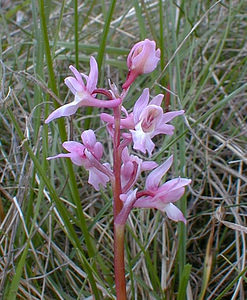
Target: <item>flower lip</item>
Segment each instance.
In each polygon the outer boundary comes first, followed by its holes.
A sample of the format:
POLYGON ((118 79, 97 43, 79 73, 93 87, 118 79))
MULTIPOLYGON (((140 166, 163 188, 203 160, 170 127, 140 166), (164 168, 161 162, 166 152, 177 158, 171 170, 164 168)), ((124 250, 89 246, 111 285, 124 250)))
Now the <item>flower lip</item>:
POLYGON ((161 120, 163 112, 162 108, 158 106, 154 105, 148 105, 143 111, 140 116, 141 124, 142 129, 145 133, 154 131, 155 128, 157 123, 161 120))

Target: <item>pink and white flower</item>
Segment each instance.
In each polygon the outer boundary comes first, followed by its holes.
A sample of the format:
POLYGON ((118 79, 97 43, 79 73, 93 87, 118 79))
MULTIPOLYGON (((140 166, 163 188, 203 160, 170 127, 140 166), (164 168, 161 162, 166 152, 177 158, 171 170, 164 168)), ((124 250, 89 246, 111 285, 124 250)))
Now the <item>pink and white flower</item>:
MULTIPOLYGON (((121 118, 120 123, 120 128, 129 130, 131 136, 134 144, 133 148, 140 151, 144 153, 148 152, 150 157, 154 149, 155 145, 152 141, 153 137, 159 134, 163 134, 172 135, 174 132, 174 126, 167 123, 177 116, 184 114, 184 110, 174 111, 164 113, 161 105, 164 95, 161 94, 157 95, 149 102, 149 89, 147 88, 143 90, 141 95, 134 105, 133 112, 129 114, 122 106, 122 108, 127 118, 121 118)), ((114 127, 114 117, 106 113, 102 113, 100 117, 104 121, 108 123, 107 125, 110 133, 112 134, 114 127)), ((123 137, 128 134, 124 133, 123 137)))
MULTIPOLYGON (((181 221, 185 223, 187 222, 183 214, 173 203, 180 199, 183 195, 185 191, 185 186, 190 184, 191 180, 184 178, 176 178, 168 181, 160 185, 161 179, 167 172, 171 166, 173 161, 173 156, 170 156, 165 162, 150 173, 146 179, 145 190, 141 192, 137 192, 137 190, 130 192, 121 195, 121 199, 124 203, 123 211, 121 215, 127 221, 127 216, 130 211, 131 207, 148 208, 154 208, 166 213, 169 218, 175 221, 181 221)), ((118 220, 119 222, 123 222, 123 220, 118 220)))
POLYGON ((105 188, 106 184, 113 175, 110 169, 108 164, 101 164, 100 160, 103 154, 103 145, 99 142, 97 142, 93 130, 87 130, 82 133, 81 137, 84 144, 72 141, 63 142, 62 147, 70 153, 62 153, 55 156, 49 157, 46 159, 48 160, 65 157, 70 158, 73 163, 79 166, 84 166, 85 169, 89 171, 89 176, 88 183, 92 185, 98 192, 101 183, 105 188))
POLYGON ((60 107, 51 113, 45 121, 45 123, 48 123, 55 119, 65 116, 70 116, 76 113, 76 112, 79 107, 86 106, 112 108, 117 106, 121 103, 121 99, 116 99, 107 101, 99 100, 94 97, 93 93, 96 88, 97 83, 98 79, 98 68, 96 60, 91 55, 90 60, 90 71, 89 76, 79 72, 75 67, 71 66, 69 67, 75 77, 70 76, 65 79, 65 83, 74 95, 75 97, 73 102, 64 105, 60 107), (84 82, 85 79, 86 85, 84 82))
POLYGON ((134 81, 138 75, 152 72, 157 66, 158 63, 160 59, 160 49, 156 49, 156 45, 155 41, 151 41, 147 39, 143 40, 145 41, 141 41, 135 44, 132 48, 128 56, 127 60, 127 64, 129 71, 126 81, 123 85, 123 89, 127 89, 134 81))
POLYGON ((174 126, 167 124, 170 121, 175 117, 184 114, 183 110, 164 113, 160 105, 163 99, 164 95, 160 94, 156 96, 149 102, 149 90, 150 89, 146 88, 141 95, 135 104, 133 109, 134 129, 130 130, 133 139, 134 145, 134 149, 139 150, 145 154, 147 150, 150 156, 154 149, 155 145, 152 141, 153 137, 159 134, 163 134, 172 135, 174 132, 174 126))

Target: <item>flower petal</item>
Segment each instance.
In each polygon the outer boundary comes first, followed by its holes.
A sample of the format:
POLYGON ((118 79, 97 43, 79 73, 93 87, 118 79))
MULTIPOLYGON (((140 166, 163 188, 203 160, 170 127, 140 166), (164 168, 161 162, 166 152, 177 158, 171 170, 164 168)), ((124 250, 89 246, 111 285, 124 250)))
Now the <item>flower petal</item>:
POLYGON ((74 114, 81 105, 80 106, 80 101, 77 100, 79 99, 75 99, 74 101, 68 104, 66 104, 60 107, 51 113, 45 121, 46 124, 50 122, 55 119, 65 116, 70 116, 74 114))
POLYGON ((151 170, 157 167, 158 165, 156 162, 152 161, 144 161, 143 163, 142 161, 141 170, 142 171, 151 170))
POLYGON ((177 221, 181 221, 185 223, 186 225, 186 220, 183 214, 176 206, 171 203, 168 204, 164 206, 163 211, 165 211, 168 217, 169 218, 177 222, 177 221))
POLYGON ((133 172, 134 168, 133 162, 129 161, 127 162, 121 166, 121 183, 123 187, 126 185, 131 178, 133 176, 131 176, 133 172))
POLYGON ((71 157, 71 153, 62 153, 54 156, 48 157, 45 159, 50 160, 58 158, 63 158, 63 157, 67 158, 65 157, 70 158, 71 157))
POLYGON ((153 197, 149 196, 146 196, 138 198, 134 204, 134 207, 141 208, 156 208, 155 203, 151 200, 153 200, 153 197))
POLYGON ((147 88, 145 88, 142 93, 141 95, 136 102, 133 109, 134 123, 136 124, 138 123, 140 119, 139 118, 142 112, 148 104, 149 100, 149 89, 147 88))
POLYGON ((97 158, 96 159, 100 160, 102 158, 104 149, 103 150, 103 146, 100 142, 96 142, 92 151, 93 155, 97 158))
POLYGON ((127 220, 129 214, 131 210, 136 199, 136 195, 137 189, 133 190, 135 191, 130 191, 126 194, 122 194, 121 193, 120 198, 123 202, 123 204, 124 204, 122 209, 116 218, 114 222, 116 224, 125 224, 127 220))
POLYGON ((184 195, 185 189, 184 187, 181 187, 177 189, 169 192, 166 194, 164 198, 166 203, 172 203, 177 201, 184 195))
POLYGON ((130 159, 130 155, 129 154, 128 149, 129 148, 125 147, 124 148, 122 151, 122 161, 123 163, 127 163, 130 159))
POLYGON ((163 184, 159 189, 161 191, 165 190, 170 192, 171 191, 175 190, 190 184, 191 182, 191 180, 186 178, 182 178, 178 177, 180 178, 175 178, 168 181, 163 184))
POLYGON ((165 162, 154 170, 147 176, 146 183, 146 189, 150 191, 156 191, 162 178, 166 173, 171 166, 173 161, 173 156, 170 156, 165 162))
POLYGON ((138 130, 130 130, 130 132, 131 132, 134 145, 133 148, 136 150, 138 150, 144 153, 146 153, 146 149, 151 157, 151 155, 153 150, 155 146, 155 145, 152 141, 149 134, 142 132, 144 131, 138 130))
POLYGON ((88 91, 91 93, 96 89, 96 87, 98 79, 98 66, 96 61, 94 57, 92 55, 90 58, 90 72, 88 77, 87 84, 86 86, 88 91))
POLYGON ((84 154, 85 146, 82 144, 78 142, 72 141, 67 141, 62 144, 63 148, 67 150, 69 152, 76 152, 81 154, 82 155, 84 154))
POLYGON ((130 70, 132 66, 132 57, 134 54, 135 50, 139 48, 140 47, 142 47, 143 41, 139 41, 141 42, 136 43, 132 48, 127 58, 127 65, 130 70))
POLYGON ((80 166, 84 164, 84 160, 81 156, 74 152, 72 153, 64 153, 64 154, 62 153, 52 157, 47 157, 47 161, 48 160, 59 158, 70 158, 72 162, 76 165, 80 166))
POLYGON ((185 188, 183 187, 181 187, 175 190, 169 191, 167 191, 159 192, 159 190, 155 196, 154 196, 153 200, 165 204, 172 202, 175 202, 179 200, 183 195, 185 191, 185 188))
POLYGON ((143 73, 147 73, 151 72, 156 68, 158 63, 160 59, 160 50, 158 49, 157 51, 155 50, 156 44, 154 41, 149 41, 146 39, 144 44, 142 53, 145 54, 141 57, 140 55, 140 61, 145 61, 143 68, 143 73))
POLYGON ((175 127, 174 126, 169 124, 164 124, 161 120, 157 126, 154 131, 153 130, 152 137, 154 137, 156 135, 160 134, 173 135, 175 127))
POLYGON ((70 77, 65 78, 64 82, 74 95, 76 95, 77 92, 79 92, 83 91, 83 86, 79 84, 77 80, 73 77, 69 76, 70 77))
POLYGON ((149 105, 153 105, 160 106, 164 97, 164 96, 163 94, 159 94, 157 95, 150 101, 149 105))
POLYGON ((151 134, 154 132, 157 126, 160 122, 162 119, 163 114, 163 110, 160 106, 154 105, 148 105, 142 112, 139 118, 142 130, 147 133, 147 132, 151 134))
POLYGON ((146 40, 137 43, 133 46, 128 56, 127 61, 127 65, 129 70, 126 81, 123 85, 122 87, 126 90, 134 81, 138 75, 151 72, 155 69, 160 58, 160 51, 159 49, 155 50, 156 45, 155 41, 151 41, 147 39, 144 39, 146 40))
POLYGON ((163 123, 166 123, 170 121, 177 116, 182 115, 184 114, 184 110, 179 110, 181 111, 173 111, 165 113, 164 114, 162 120, 163 123))
POLYGON ((80 84, 81 87, 85 88, 85 85, 82 79, 82 77, 80 73, 74 66, 70 65, 69 68, 71 70, 79 84, 80 84))
POLYGON ((96 137, 93 130, 89 129, 90 130, 86 130, 82 132, 81 137, 82 140, 84 145, 89 149, 93 149, 93 148, 96 143, 96 137))
POLYGON ((112 115, 105 113, 101 113, 100 116, 101 120, 107 123, 114 124, 114 117, 112 115))
POLYGON ((89 173, 89 177, 88 182, 89 184, 93 185, 94 189, 98 191, 100 190, 100 184, 105 187, 107 182, 109 181, 109 177, 102 172, 97 169, 94 167, 88 169, 89 173))

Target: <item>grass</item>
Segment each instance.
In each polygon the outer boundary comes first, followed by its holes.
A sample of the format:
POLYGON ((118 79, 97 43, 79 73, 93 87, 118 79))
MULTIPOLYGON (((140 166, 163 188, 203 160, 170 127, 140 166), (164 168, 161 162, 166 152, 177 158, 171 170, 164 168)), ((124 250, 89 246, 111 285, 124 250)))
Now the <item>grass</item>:
MULTIPOLYGON (((188 222, 186 226, 172 222, 165 215, 153 210, 133 210, 129 218, 125 237, 127 287, 129 299, 246 299, 246 183, 246 145, 247 139, 246 104, 247 70, 246 47, 246 1, 122 1, 38 1, 32 0, 11 4, 7 0, 2 3, 0 18, 0 63, 1 94, 0 171, 0 294, 3 299, 94 299, 114 299, 113 260, 112 194, 109 188, 96 193, 87 183, 87 173, 81 168, 73 166, 69 160, 46 161, 46 157, 62 151, 61 144, 65 139, 80 141, 81 131, 89 126, 95 130, 98 139, 107 147, 111 144, 103 123, 98 120, 99 110, 80 109, 76 117, 57 120, 48 126, 44 124, 45 117, 61 104, 72 100, 62 80, 70 74, 68 66, 78 64, 81 71, 87 73, 90 54, 98 59, 101 67, 99 85, 108 87, 108 77, 120 87, 126 78, 127 68, 125 62, 129 50, 134 43, 144 38, 155 39, 161 49, 162 57, 159 68, 151 74, 139 77, 125 100, 125 108, 130 109, 144 87, 150 87, 152 95, 164 92, 169 102, 169 109, 185 109, 186 117, 173 121, 177 132, 171 137, 158 136, 154 159, 161 164, 171 152, 176 157, 171 176, 185 176, 193 180, 179 204, 186 214, 188 222)), ((105 152, 105 161, 111 161, 111 148, 105 152)))

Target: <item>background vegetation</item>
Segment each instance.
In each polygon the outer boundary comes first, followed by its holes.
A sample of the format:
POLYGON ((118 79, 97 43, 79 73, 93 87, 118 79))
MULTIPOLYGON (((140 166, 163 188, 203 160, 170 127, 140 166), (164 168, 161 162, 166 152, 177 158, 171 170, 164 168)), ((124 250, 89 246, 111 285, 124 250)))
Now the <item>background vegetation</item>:
POLYGON ((165 93, 164 109, 185 109, 186 117, 173 122, 177 130, 172 138, 159 137, 157 150, 154 156, 158 163, 163 162, 170 153, 174 153, 176 162, 169 176, 185 176, 192 179, 192 183, 179 205, 186 213, 188 222, 186 227, 168 220, 166 216, 151 210, 134 210, 129 219, 126 234, 126 271, 129 299, 246 299, 246 219, 246 187, 247 103, 246 99, 247 75, 247 2, 238 0, 226 1, 169 0, 146 1, 142 0, 110 1, 65 1, 33 0, 17 1, 3 0, 0 6, 0 77, 1 81, 0 142, 0 292, 3 299, 114 299, 112 213, 111 192, 108 188, 97 193, 88 185, 86 171, 73 165, 66 159, 47 162, 46 157, 62 152, 61 142, 65 140, 80 141, 80 133, 89 127, 94 129, 99 139, 106 146, 105 161, 111 161, 111 143, 104 126, 98 118, 99 110, 80 109, 76 117, 52 122, 49 126, 44 125, 45 118, 55 107, 73 99, 63 81, 70 73, 68 66, 73 63, 81 72, 88 73, 90 55, 94 55, 99 63, 100 73, 99 86, 107 87, 109 78, 120 88, 126 77, 126 57, 131 46, 141 39, 148 38, 156 41, 162 52, 160 67, 151 75, 138 78, 124 103, 126 108, 130 109, 144 87, 150 87, 152 95, 165 93))

